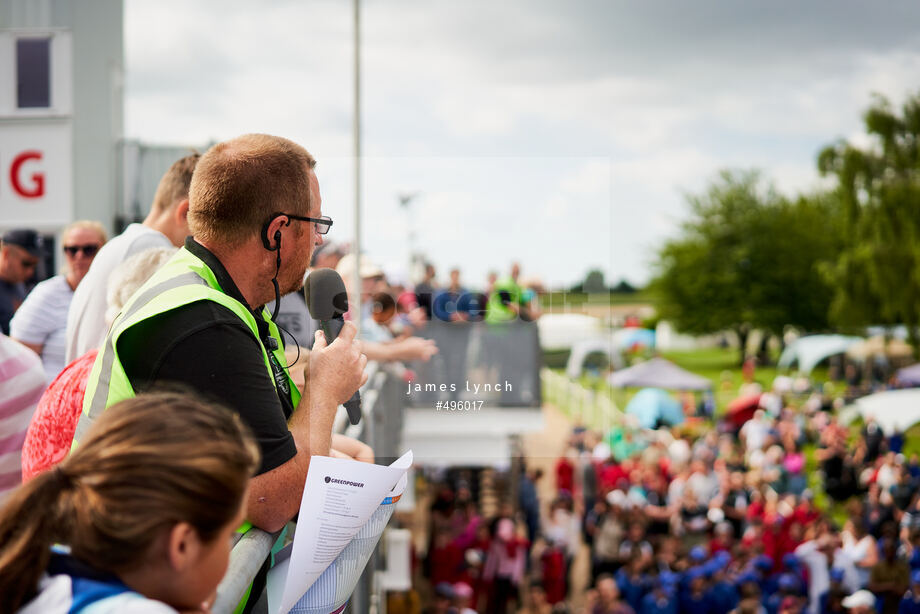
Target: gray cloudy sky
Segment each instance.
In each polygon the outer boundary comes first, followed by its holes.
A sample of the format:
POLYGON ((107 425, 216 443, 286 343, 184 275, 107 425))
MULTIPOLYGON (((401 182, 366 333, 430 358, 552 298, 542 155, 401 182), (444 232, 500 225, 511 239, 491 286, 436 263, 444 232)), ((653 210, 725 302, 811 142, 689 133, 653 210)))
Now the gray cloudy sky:
MULTIPOLYGON (((521 260, 525 275, 537 275, 551 285, 572 284, 592 268, 601 268, 611 282, 623 277, 641 283, 647 280, 656 248, 686 214, 683 193, 700 191, 720 168, 760 168, 787 194, 817 186, 816 151, 839 137, 860 140, 860 115, 877 91, 897 102, 920 89, 920 4, 911 2, 679 0, 659 1, 452 1, 366 0, 363 4, 363 107, 365 165, 364 246, 375 261, 397 269, 407 261, 407 215, 397 206, 397 193, 417 192, 412 219, 419 245, 441 270, 459 264, 469 285, 480 286, 488 269, 506 270, 511 259, 521 260)), ((316 156, 325 212, 335 218, 334 239, 350 240, 352 229, 352 3, 341 0, 231 1, 126 1, 126 135, 153 142, 199 144, 254 131, 278 134, 300 142, 316 156)))

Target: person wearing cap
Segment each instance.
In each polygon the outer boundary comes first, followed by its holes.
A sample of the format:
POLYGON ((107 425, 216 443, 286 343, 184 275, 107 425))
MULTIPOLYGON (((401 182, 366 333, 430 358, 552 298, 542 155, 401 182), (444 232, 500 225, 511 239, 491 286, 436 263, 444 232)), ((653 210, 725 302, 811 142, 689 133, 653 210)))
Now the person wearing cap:
POLYGON ((10 322, 10 336, 35 351, 41 358, 49 384, 66 366, 66 322, 68 310, 75 291, 86 275, 96 254, 107 240, 107 235, 102 225, 92 221, 78 221, 67 226, 62 233, 62 245, 65 262, 64 273, 38 283, 29 294, 10 322))
POLYGON ((799 594, 803 594, 807 593, 807 581, 805 575, 805 571, 798 557, 794 553, 790 552, 784 555, 782 559, 783 568, 795 578, 798 583, 798 590, 799 594))
POLYGON ((761 592, 759 578, 753 571, 744 571, 736 576, 734 580, 735 587, 739 594, 739 597, 743 599, 746 596, 752 593, 756 593, 759 599, 761 592))
POLYGON ((18 229, 4 233, 0 242, 0 330, 5 335, 9 335, 11 319, 28 294, 24 283, 34 275, 37 265, 44 254, 42 237, 34 230, 18 229))
POLYGON ((432 606, 424 611, 433 614, 457 614, 458 611, 452 604, 455 597, 455 592, 452 584, 448 582, 438 582, 434 588, 434 602, 432 606))
POLYGON ((686 572, 687 588, 679 593, 679 610, 681 614, 710 614, 713 610, 712 604, 707 595, 707 585, 706 570, 701 566, 691 568, 686 572))
POLYGON ((301 396, 288 370, 280 334, 264 304, 301 287, 314 248, 333 223, 322 215, 319 184, 314 171, 316 161, 302 146, 277 136, 250 134, 214 145, 197 161, 189 189, 187 217, 192 234, 181 249, 132 295, 111 327, 91 373, 74 439, 77 446, 100 414, 110 405, 164 382, 187 386, 201 395, 214 398, 238 413, 255 435, 262 454, 261 466, 252 480, 246 506, 246 517, 252 525, 272 533, 281 529, 299 510, 311 455, 330 455, 333 420, 337 410, 366 380, 364 356, 353 323, 346 322, 335 342, 329 343, 318 333, 306 369, 308 394, 301 396))
POLYGON ((641 605, 638 614, 678 614, 678 601, 675 593, 677 581, 677 576, 671 572, 664 571, 651 581, 652 588, 642 599, 641 605))
POLYGON ((192 153, 174 162, 160 180, 149 213, 142 223, 131 223, 123 232, 106 243, 94 259, 85 277, 76 289, 67 314, 66 341, 66 363, 70 362, 92 349, 98 349, 104 340, 107 330, 105 319, 108 278, 117 266, 134 254, 153 248, 181 247, 189 233, 187 217, 189 205, 189 187, 193 172, 200 156, 192 153))
POLYGON ((898 614, 920 614, 920 569, 916 569, 912 571, 910 578, 910 586, 901 599, 898 606, 898 614))
POLYGON ((706 565, 706 570, 710 580, 710 584, 707 590, 707 598, 712 605, 714 612, 729 612, 736 608, 739 601, 739 595, 737 589, 726 577, 726 568, 731 559, 727 552, 721 550, 706 565))
POLYGON ((842 602, 843 607, 851 614, 875 614, 876 598, 869 590, 861 589, 847 596, 842 602))
POLYGON ((782 609, 782 605, 788 597, 796 597, 801 596, 799 580, 792 574, 787 572, 780 575, 777 585, 778 590, 767 597, 764 604, 768 614, 778 614, 782 609))
POLYGON ((844 571, 840 568, 834 567, 829 572, 829 588, 819 596, 818 603, 818 614, 838 614, 845 611, 842 602, 850 592, 843 584, 844 576, 844 571))
POLYGON ((352 252, 342 258, 337 265, 336 270, 343 280, 349 297, 349 317, 354 320, 360 318, 360 337, 366 341, 384 342, 392 339, 392 335, 383 327, 375 323, 372 316, 374 307, 372 299, 374 294, 386 291, 387 287, 384 271, 363 254, 358 259, 352 252), (360 279, 360 288, 356 291, 354 287, 355 268, 360 279), (361 299, 360 314, 358 310, 358 291, 361 299))

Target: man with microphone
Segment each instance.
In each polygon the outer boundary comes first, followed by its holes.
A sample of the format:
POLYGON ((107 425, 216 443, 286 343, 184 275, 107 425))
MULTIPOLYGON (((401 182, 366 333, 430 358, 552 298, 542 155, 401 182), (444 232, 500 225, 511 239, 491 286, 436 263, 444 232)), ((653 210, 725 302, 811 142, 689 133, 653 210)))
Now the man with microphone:
POLYGON ((264 305, 284 294, 300 289, 313 251, 333 222, 323 215, 314 158, 299 145, 277 136, 250 134, 214 146, 200 158, 193 175, 189 195, 188 223, 192 234, 177 254, 132 296, 110 329, 90 376, 75 439, 77 446, 91 424, 109 405, 161 383, 176 382, 236 410, 253 431, 262 450, 262 465, 250 488, 246 516, 252 524, 267 531, 277 531, 298 512, 311 455, 329 455, 335 410, 364 383, 366 361, 353 324, 346 322, 338 337, 330 343, 318 331, 306 370, 306 384, 302 398, 290 377, 279 331, 264 305))

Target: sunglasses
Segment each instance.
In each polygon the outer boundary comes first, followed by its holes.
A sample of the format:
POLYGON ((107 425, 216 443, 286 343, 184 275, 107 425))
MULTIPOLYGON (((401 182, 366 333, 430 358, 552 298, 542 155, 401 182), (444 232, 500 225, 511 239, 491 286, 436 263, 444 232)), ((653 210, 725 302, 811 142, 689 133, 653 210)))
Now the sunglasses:
POLYGON ((89 257, 95 256, 101 246, 89 244, 90 245, 86 245, 64 246, 63 249, 66 254, 72 257, 76 256, 80 252, 89 257))

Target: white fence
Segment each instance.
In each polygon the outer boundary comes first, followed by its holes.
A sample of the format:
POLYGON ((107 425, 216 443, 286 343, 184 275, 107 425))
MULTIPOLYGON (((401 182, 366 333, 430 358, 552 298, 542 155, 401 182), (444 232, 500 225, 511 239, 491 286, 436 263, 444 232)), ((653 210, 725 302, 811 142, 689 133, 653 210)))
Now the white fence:
POLYGON ((607 433, 613 425, 622 423, 624 416, 623 412, 619 410, 608 394, 588 389, 564 375, 545 368, 540 371, 543 384, 544 400, 554 405, 578 423, 591 428, 599 430, 603 433, 607 433))

